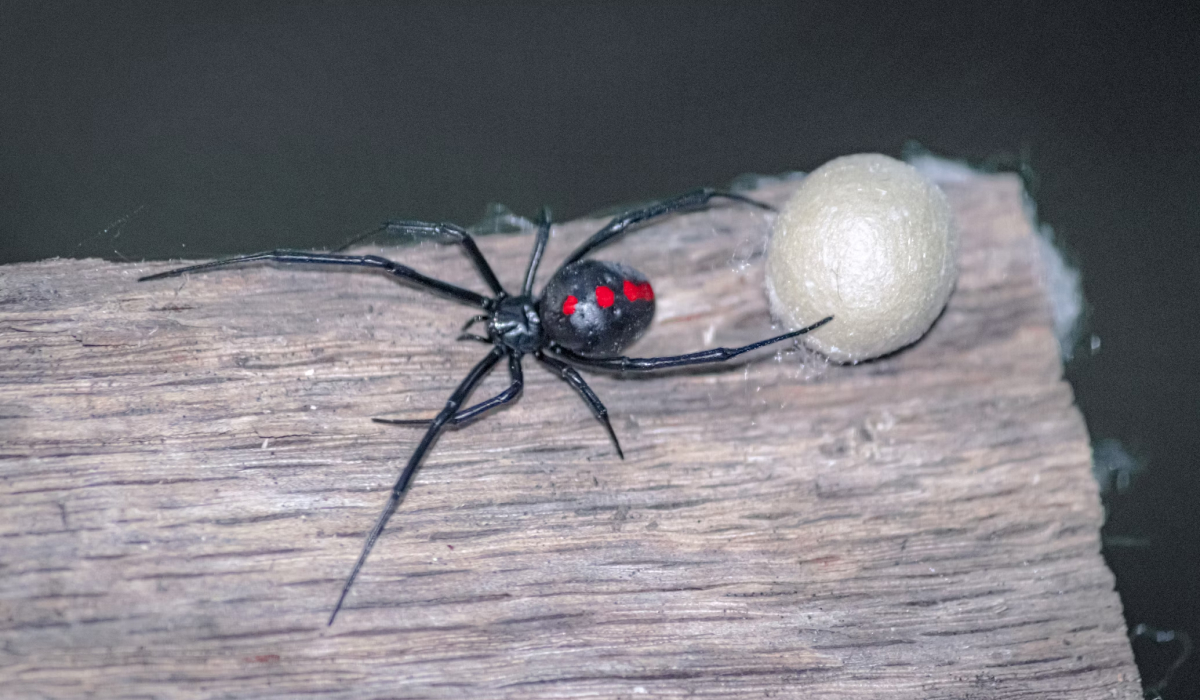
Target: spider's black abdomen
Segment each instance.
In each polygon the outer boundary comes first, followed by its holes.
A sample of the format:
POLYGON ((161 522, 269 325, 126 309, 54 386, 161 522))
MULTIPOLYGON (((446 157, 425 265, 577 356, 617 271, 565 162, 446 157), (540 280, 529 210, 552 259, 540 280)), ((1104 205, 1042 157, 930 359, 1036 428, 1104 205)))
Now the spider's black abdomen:
POLYGON ((645 276, 632 268, 622 264, 592 260, 581 260, 564 267, 548 282, 539 301, 539 314, 547 337, 558 345, 582 354, 597 357, 617 355, 641 336, 650 325, 655 307, 653 290, 645 276))

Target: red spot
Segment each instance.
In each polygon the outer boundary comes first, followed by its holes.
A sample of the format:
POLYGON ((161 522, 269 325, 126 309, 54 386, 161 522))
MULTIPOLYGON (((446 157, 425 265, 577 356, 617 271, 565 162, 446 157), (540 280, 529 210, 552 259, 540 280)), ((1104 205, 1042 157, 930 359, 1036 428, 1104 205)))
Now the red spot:
POLYGON ((635 283, 629 280, 625 280, 623 286, 623 290, 626 297, 631 301, 635 301, 642 299, 649 301, 653 301, 654 297, 653 291, 649 282, 635 283))
POLYGON ((572 315, 575 311, 578 300, 574 295, 568 295, 563 304, 562 310, 565 315, 572 315))
POLYGON ((599 286, 595 288, 597 304, 602 308, 607 308, 613 305, 615 299, 613 291, 606 286, 599 286))

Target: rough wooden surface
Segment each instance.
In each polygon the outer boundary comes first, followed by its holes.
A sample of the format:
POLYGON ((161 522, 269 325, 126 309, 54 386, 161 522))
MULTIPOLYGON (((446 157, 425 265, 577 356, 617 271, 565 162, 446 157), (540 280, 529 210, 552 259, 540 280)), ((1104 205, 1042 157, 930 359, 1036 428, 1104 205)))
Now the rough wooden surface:
MULTIPOLYGON (((874 364, 829 367, 802 352, 766 353, 732 368, 632 379, 590 374, 588 380, 609 407, 628 459, 617 459, 603 431, 568 386, 532 361, 520 403, 441 439, 376 549, 335 626, 324 625, 341 585, 419 430, 370 423, 370 416, 429 417, 485 348, 453 337, 472 311, 371 274, 260 266, 141 284, 134 278, 169 265, 57 260, 7 267, 0 276, 0 691, 6 697, 457 697, 1140 698, 1113 580, 1099 554, 1100 509, 1084 424, 1063 381, 1030 231, 1021 213, 1020 187, 1011 177, 983 177, 946 186, 964 234, 959 285, 933 332, 917 345, 874 364)), ((636 233, 596 257, 629 261, 655 279, 660 314, 635 354, 662 354, 747 342, 770 333, 761 286, 761 247, 770 219, 748 208, 723 206, 636 233)), ((482 290, 458 250, 427 246, 388 251, 420 269, 482 290)), ((510 287, 521 275, 531 236, 491 237, 480 244, 510 287)), ((556 229, 545 271, 598 224, 578 221, 556 229)), ((501 370, 476 395, 505 385, 501 370)), ((781 186, 760 195, 780 202, 788 190, 781 186)))

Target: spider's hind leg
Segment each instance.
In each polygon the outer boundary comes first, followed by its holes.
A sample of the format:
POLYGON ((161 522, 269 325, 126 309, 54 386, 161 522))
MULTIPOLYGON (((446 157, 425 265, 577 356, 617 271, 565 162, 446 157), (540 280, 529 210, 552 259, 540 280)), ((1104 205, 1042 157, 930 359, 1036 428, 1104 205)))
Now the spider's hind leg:
POLYGON ((706 207, 712 198, 722 198, 746 204, 768 211, 776 211, 775 207, 740 194, 708 188, 701 188, 683 194, 623 213, 615 217, 603 228, 594 234, 564 261, 563 266, 573 263, 597 248, 604 246, 633 226, 650 222, 677 212, 695 210, 706 207))
POLYGON ((832 315, 806 327, 744 346, 732 348, 721 347, 684 355, 646 358, 634 358, 623 356, 602 357, 598 358, 588 357, 562 347, 555 347, 554 351, 574 363, 598 369, 618 371, 650 371, 676 367, 723 362, 750 351, 805 334, 820 327, 833 320, 832 315))
POLYGON ((624 455, 616 435, 609 420, 607 409, 598 397, 586 383, 578 371, 566 363, 539 351, 536 355, 537 359, 552 369, 578 392, 598 420, 600 420, 607 432, 620 458, 624 460, 624 455))

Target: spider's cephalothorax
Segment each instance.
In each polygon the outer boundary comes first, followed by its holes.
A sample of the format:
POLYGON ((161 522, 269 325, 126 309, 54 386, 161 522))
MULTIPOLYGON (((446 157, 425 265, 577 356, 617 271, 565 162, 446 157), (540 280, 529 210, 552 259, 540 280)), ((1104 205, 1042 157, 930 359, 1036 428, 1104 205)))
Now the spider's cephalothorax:
POLYGON ((498 299, 491 316, 487 317, 488 325, 489 341, 502 345, 510 350, 521 353, 532 353, 543 347, 545 335, 536 302, 528 295, 513 297, 505 296, 498 299))
POLYGON ((435 417, 427 421, 373 419, 383 423, 425 426, 426 430, 395 483, 386 506, 368 536, 328 621, 332 624, 373 545, 408 490, 412 477, 439 435, 448 428, 457 427, 518 398, 523 386, 522 358, 530 354, 555 372, 576 390, 606 430, 619 456, 624 456, 603 404, 582 378, 575 366, 612 371, 643 371, 723 361, 752 350, 807 333, 831 320, 830 316, 803 328, 738 348, 721 348, 670 357, 633 358, 617 355, 644 334, 654 316, 654 291, 645 276, 626 265, 582 259, 590 252, 607 244, 632 227, 676 212, 704 207, 717 196, 772 210, 770 206, 734 193, 702 189, 620 214, 576 249, 553 275, 536 299, 532 290, 551 227, 548 212, 543 209, 521 292, 513 296, 506 292, 468 233, 454 224, 405 221, 388 222, 377 230, 348 243, 346 247, 383 231, 461 245, 492 292, 490 297, 425 275, 399 263, 377 256, 278 250, 203 263, 142 277, 144 281, 253 261, 339 265, 373 268, 484 312, 470 319, 462 336, 491 344, 491 351, 468 373, 435 417), (465 401, 486 375, 505 357, 512 382, 503 392, 466 409, 465 401), (476 322, 486 323, 487 337, 465 332, 476 322))

